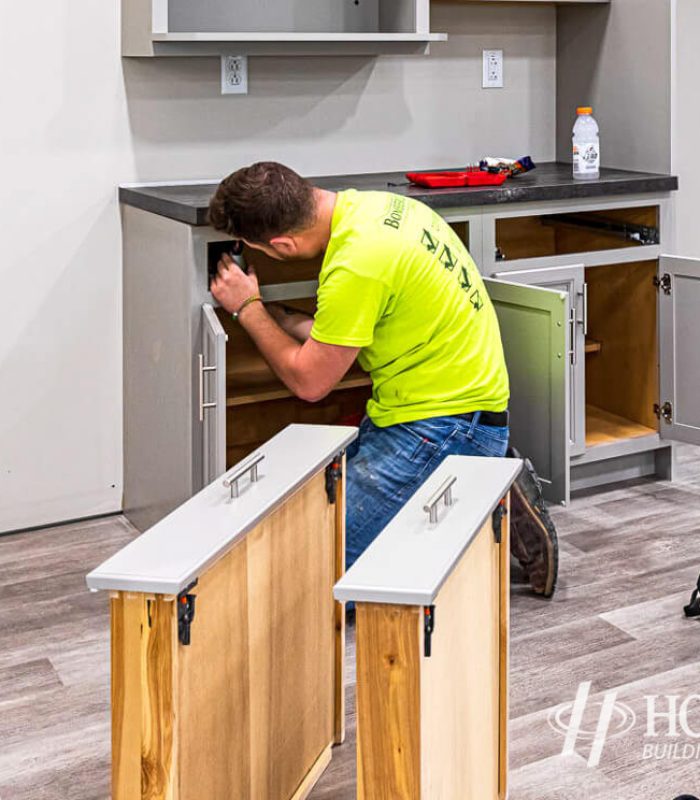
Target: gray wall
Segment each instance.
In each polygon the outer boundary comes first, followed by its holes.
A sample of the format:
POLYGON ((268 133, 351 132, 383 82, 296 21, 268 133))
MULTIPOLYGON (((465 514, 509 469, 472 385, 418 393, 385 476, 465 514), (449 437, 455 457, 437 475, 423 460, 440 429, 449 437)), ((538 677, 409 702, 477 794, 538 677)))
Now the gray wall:
POLYGON ((560 6, 557 10, 557 155, 560 160, 571 161, 571 133, 578 105, 592 105, 601 130, 602 162, 604 166, 651 171, 668 172, 671 167, 671 0, 612 0, 611 5, 591 6, 560 6))
POLYGON ((674 202, 675 238, 673 249, 679 255, 700 258, 700 160, 698 156, 698 146, 700 142, 700 47, 698 41, 698 32, 700 28, 700 2, 696 0, 675 0, 674 51, 674 62, 672 78, 673 98, 673 128, 672 171, 680 176, 680 189, 674 202))
POLYGON ((0 464, 0 531, 120 509, 122 487, 121 236, 116 187, 119 182, 216 178, 249 161, 266 157, 281 160, 308 174, 457 165, 490 154, 552 159, 554 152, 555 65, 555 14, 553 6, 433 5, 434 30, 447 30, 452 40, 445 46, 435 45, 429 57, 281 59, 251 59, 249 97, 220 96, 217 59, 121 60, 119 53, 119 3, 90 0, 38 0, 34 3, 2 4, 0 31, 31 31, 31 47, 23 35, 3 36, 0 60, 5 76, 0 144, 2 225, 9 234, 0 238, 0 464), (481 48, 506 49, 506 90, 481 90, 481 48))

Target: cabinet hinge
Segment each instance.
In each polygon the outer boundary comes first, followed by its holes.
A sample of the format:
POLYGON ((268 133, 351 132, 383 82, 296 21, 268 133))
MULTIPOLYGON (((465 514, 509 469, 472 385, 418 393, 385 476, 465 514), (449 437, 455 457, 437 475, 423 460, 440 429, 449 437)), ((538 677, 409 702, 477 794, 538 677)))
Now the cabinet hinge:
POLYGON ((671 277, 669 273, 665 273, 659 277, 660 276, 654 276, 653 280, 654 282, 654 286, 663 290, 666 295, 671 295, 671 277))
POLYGON ((183 645, 190 645, 191 639, 191 625, 195 616, 195 602, 196 596, 190 592, 197 584, 196 580, 188 586, 177 596, 178 618, 178 636, 179 642, 183 645))
POLYGON ((492 525, 495 542, 500 545, 502 542, 502 523, 507 511, 507 502, 506 498, 502 498, 492 514, 492 525))
POLYGON ((335 504, 337 495, 337 486, 339 481, 342 476, 342 453, 334 459, 332 463, 327 466, 325 473, 325 482, 328 499, 330 504, 335 504))
POLYGON ((424 657, 431 657, 432 635, 435 625, 435 605, 432 605, 424 607, 424 657))
POLYGON ((667 401, 661 406, 658 404, 654 404, 654 413, 658 419, 663 418, 668 424, 672 424, 673 420, 673 408, 672 403, 667 401))

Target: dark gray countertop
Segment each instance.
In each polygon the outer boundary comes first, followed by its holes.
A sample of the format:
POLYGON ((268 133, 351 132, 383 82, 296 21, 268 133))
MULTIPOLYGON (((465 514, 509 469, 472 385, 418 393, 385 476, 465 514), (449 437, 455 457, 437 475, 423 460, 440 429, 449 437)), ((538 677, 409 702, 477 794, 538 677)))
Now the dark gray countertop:
MULTIPOLYGON (((407 184, 404 173, 400 172, 347 175, 309 178, 315 185, 332 190, 353 188, 361 190, 386 190, 416 198, 437 209, 471 206, 482 206, 506 203, 605 197, 626 194, 657 193, 672 191, 678 189, 678 180, 675 176, 608 169, 602 169, 600 180, 589 182, 573 181, 571 165, 559 163, 542 163, 532 172, 508 180, 502 187, 427 189, 407 184)), ((206 225, 208 203, 216 187, 214 183, 158 186, 121 187, 119 196, 122 203, 195 226, 206 225)))

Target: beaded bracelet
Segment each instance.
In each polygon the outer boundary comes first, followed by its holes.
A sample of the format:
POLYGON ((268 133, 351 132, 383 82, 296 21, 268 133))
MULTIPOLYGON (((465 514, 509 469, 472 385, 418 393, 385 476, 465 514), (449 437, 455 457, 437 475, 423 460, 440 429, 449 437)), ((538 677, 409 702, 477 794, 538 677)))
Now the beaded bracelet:
POLYGON ((255 295, 246 299, 240 307, 237 312, 232 312, 232 316, 234 319, 238 319, 241 313, 246 307, 254 302, 258 301, 262 302, 262 297, 259 295, 255 295))

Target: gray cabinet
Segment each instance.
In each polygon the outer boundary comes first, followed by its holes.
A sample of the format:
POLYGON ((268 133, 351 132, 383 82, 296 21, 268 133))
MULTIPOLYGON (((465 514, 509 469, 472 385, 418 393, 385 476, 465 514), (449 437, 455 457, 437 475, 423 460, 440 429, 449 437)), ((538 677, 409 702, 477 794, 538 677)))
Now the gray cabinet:
POLYGON ((512 307, 502 308, 502 290, 490 285, 499 314, 512 380, 511 408, 514 444, 531 457, 545 478, 545 494, 550 501, 566 502, 570 490, 651 474, 672 478, 672 440, 700 444, 700 356, 697 351, 700 299, 700 261, 661 255, 660 207, 637 202, 626 208, 614 202, 609 209, 583 209, 581 213, 534 213, 521 209, 482 217, 483 271, 500 281, 559 290, 568 297, 568 327, 568 369, 556 378, 561 384, 555 392, 551 385, 555 371, 543 367, 542 353, 547 345, 542 333, 533 347, 536 324, 513 323, 512 307), (567 420, 559 422, 556 403, 543 415, 538 412, 547 397, 567 397, 567 420), (568 461, 563 460, 559 441, 568 436, 568 461), (568 479, 551 479, 563 463, 568 479), (529 368, 521 365, 529 357, 529 368))
MULTIPOLYGON (((499 317, 511 379, 512 442, 532 459, 545 481, 546 496, 553 502, 567 502, 570 491, 643 475, 671 476, 671 439, 700 442, 700 414, 694 401, 700 387, 700 356, 695 356, 695 327, 700 290, 696 261, 661 257, 664 196, 647 196, 606 202, 548 203, 445 210, 444 215, 467 244, 487 283, 499 317)), ((241 327, 214 305, 208 285, 220 253, 231 246, 224 236, 205 226, 192 226, 125 205, 123 212, 124 233, 125 513, 143 530, 291 423, 357 424, 370 392, 370 378, 354 368, 329 397, 314 405, 297 400, 272 374, 241 327)), ((266 264, 255 256, 263 297, 313 312, 319 263, 266 264)))

